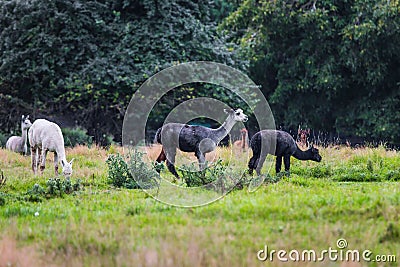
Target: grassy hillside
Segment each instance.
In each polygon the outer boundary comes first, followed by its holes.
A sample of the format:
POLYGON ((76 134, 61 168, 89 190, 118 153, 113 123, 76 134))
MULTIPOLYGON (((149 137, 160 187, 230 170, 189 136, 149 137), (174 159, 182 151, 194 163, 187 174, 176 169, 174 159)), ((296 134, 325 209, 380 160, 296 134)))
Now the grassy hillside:
MULTIPOLYGON (((266 245, 271 249, 299 250, 308 249, 322 250, 330 247, 337 249, 336 243, 339 238, 345 238, 348 243, 348 249, 371 250, 374 254, 397 255, 397 262, 390 265, 398 266, 400 259, 400 156, 398 152, 386 150, 382 147, 353 149, 342 147, 321 148, 322 163, 302 162, 292 158, 291 177, 283 177, 276 183, 267 182, 254 192, 250 192, 246 189, 233 191, 221 200, 199 208, 176 208, 157 202, 140 190, 114 188, 108 182, 106 160, 109 153, 123 152, 120 148, 111 147, 108 151, 95 147, 89 148, 82 146, 67 150, 67 159, 75 158, 72 182, 76 183, 80 179, 81 190, 72 193, 46 197, 38 199, 30 198, 28 192, 37 184, 46 189, 48 179, 53 177, 53 164, 48 160, 44 176, 33 177, 30 167, 30 158, 0 149, 0 167, 8 181, 0 189, 0 266, 282 266, 366 266, 367 263, 330 262, 314 263, 300 262, 285 264, 276 259, 271 263, 257 261, 257 252, 266 245)), ((246 168, 248 155, 233 151, 232 162, 242 169, 246 168)), ((217 156, 227 161, 231 152, 226 148, 218 150, 217 156)), ((150 160, 157 156, 157 147, 148 151, 150 160)), ((181 156, 182 162, 188 162, 194 158, 181 156)))

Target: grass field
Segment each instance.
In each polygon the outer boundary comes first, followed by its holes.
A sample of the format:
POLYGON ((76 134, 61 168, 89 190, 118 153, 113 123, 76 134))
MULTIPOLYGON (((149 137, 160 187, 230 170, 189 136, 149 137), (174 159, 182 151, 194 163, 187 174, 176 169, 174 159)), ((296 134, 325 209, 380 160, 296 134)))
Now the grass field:
MULTIPOLYGON (((110 153, 121 152, 121 148, 112 147, 108 150, 80 146, 67 151, 67 159, 75 158, 72 181, 81 180, 81 190, 69 194, 36 200, 27 198, 27 193, 36 183, 45 188, 47 180, 53 177, 53 164, 48 160, 45 175, 34 177, 30 168, 30 158, 0 149, 0 167, 8 181, 0 188, 0 267, 5 266, 371 266, 400 266, 400 152, 387 150, 383 147, 353 149, 345 147, 320 148, 322 163, 302 162, 292 158, 291 177, 283 177, 277 182, 265 182, 256 192, 249 192, 246 188, 233 191, 217 202, 199 208, 177 208, 159 203, 140 190, 114 188, 108 183, 106 159, 110 153), (319 252, 330 247, 338 250, 336 242, 340 238, 345 238, 348 244, 346 249, 371 250, 373 259, 376 255, 395 255, 397 261, 392 263, 331 261, 327 259, 323 262, 294 262, 284 263, 277 260, 261 262, 257 259, 257 252, 268 245, 268 249, 281 250, 315 250, 319 252)), ((230 159, 237 169, 246 169, 248 155, 236 151, 230 159)), ((217 155, 225 160, 231 153, 224 147, 217 155)), ((156 157, 158 147, 148 150, 150 160, 156 157)), ((185 162, 190 162, 193 158, 181 156, 185 162)))

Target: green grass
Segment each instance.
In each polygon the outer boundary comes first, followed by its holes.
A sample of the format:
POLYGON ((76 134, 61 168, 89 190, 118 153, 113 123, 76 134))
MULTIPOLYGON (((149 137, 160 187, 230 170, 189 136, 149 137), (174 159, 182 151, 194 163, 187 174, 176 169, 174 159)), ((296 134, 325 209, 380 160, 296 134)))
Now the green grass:
MULTIPOLYGON (((0 190, 0 197, 5 201, 0 208, 0 266, 33 266, 243 266, 279 266, 284 264, 277 262, 259 262, 255 254, 267 244, 270 249, 314 249, 318 251, 336 247, 337 238, 346 238, 349 249, 370 250, 377 254, 397 254, 397 262, 392 266, 398 266, 400 259, 400 186, 399 179, 400 161, 399 152, 387 151, 382 147, 361 149, 335 148, 320 149, 324 160, 320 163, 292 160, 291 176, 282 178, 276 183, 267 182, 254 192, 248 192, 247 188, 235 190, 217 202, 199 208, 176 208, 157 202, 140 190, 118 189, 108 184, 105 160, 109 152, 98 148, 77 147, 66 151, 68 159, 75 157, 73 181, 80 179, 83 187, 80 191, 60 197, 45 198, 40 202, 27 201, 22 197, 37 183, 45 188, 47 179, 53 177, 52 162, 48 161, 44 176, 33 177, 30 168, 30 158, 0 149, 0 167, 8 181, 0 190)), ((247 155, 233 155, 232 162, 239 170, 247 165, 247 155)), ((342 266, 340 262, 309 263, 301 262, 296 266, 342 266)), ((220 154, 226 162, 230 156, 226 149, 222 149, 220 154)), ((113 147, 113 154, 121 149, 113 147)), ((170 175, 164 170, 162 175, 170 175)), ((271 169, 269 175, 275 175, 271 169)))

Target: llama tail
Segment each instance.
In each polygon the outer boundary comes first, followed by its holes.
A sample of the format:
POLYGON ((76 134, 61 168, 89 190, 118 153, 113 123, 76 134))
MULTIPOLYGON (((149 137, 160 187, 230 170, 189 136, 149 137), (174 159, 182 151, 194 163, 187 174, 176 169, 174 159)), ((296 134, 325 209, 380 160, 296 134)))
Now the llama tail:
POLYGON ((156 133, 155 135, 154 142, 154 143, 158 143, 161 144, 161 132, 162 128, 159 128, 156 133))

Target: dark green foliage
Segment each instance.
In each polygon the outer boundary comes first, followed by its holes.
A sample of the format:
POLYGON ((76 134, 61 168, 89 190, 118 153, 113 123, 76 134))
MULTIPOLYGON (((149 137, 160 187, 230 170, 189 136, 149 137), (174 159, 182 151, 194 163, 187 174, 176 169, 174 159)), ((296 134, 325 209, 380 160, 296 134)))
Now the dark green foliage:
POLYGON ((193 163, 189 165, 182 165, 181 170, 183 179, 188 187, 197 187, 209 184, 217 180, 224 179, 226 170, 226 166, 222 165, 222 161, 221 159, 214 163, 210 166, 201 171, 199 171, 197 163, 193 163))
POLYGON ((129 151, 128 167, 133 178, 137 185, 136 189, 137 188, 142 188, 146 189, 151 188, 158 187, 160 177, 156 170, 143 161, 144 153, 138 150, 134 149, 129 151))
POLYGON ((108 168, 108 178, 111 184, 112 184, 117 187, 135 188, 139 188, 138 187, 130 172, 129 171, 128 166, 123 157, 119 154, 110 154, 106 161, 108 168))
POLYGON ((129 155, 128 164, 125 160, 119 153, 110 155, 106 161, 108 168, 108 178, 111 184, 117 187, 124 187, 130 189, 149 188, 156 187, 158 183, 159 174, 151 167, 146 164, 143 160, 143 153, 137 150, 133 150, 129 155))
MULTIPOLYGON (((160 70, 178 63, 197 60, 208 60, 226 63, 233 65, 241 62, 222 38, 216 32, 216 24, 233 6, 220 1, 216 4, 211 1, 194 2, 187 0, 158 1, 150 0, 127 1, 117 0, 83 1, 79 2, 71 0, 35 0, 27 2, 16 0, 0 1, 0 98, 13 113, 25 108, 30 112, 46 113, 73 114, 75 120, 87 129, 97 142, 103 143, 103 133, 112 134, 119 139, 124 111, 133 93, 143 81, 160 70)), ((7 130, 10 128, 6 119, 7 113, 1 113, 0 126, 7 125, 7 130)))
POLYGON ((224 193, 232 189, 243 189, 244 185, 245 185, 244 178, 231 170, 223 163, 222 158, 213 163, 203 170, 199 171, 197 163, 193 163, 189 165, 183 165, 180 170, 182 174, 182 177, 187 187, 199 187, 204 186, 206 189, 224 193))
POLYGON ((12 202, 18 201, 25 202, 39 202, 56 197, 62 197, 66 194, 73 194, 81 190, 82 190, 81 181, 79 178, 74 184, 69 179, 51 178, 46 182, 46 188, 38 184, 34 184, 31 188, 24 193, 7 194, 0 192, 0 207, 3 201, 3 205, 7 202, 13 201, 12 202))
POLYGON ((80 188, 80 180, 79 180, 74 184, 71 183, 70 179, 51 178, 46 182, 47 186, 46 195, 49 196, 61 196, 64 194, 69 194, 73 192, 78 191, 80 188))
POLYGON ((205 168, 204 170, 200 171, 198 170, 198 166, 199 165, 194 162, 189 165, 184 165, 180 168, 182 175, 182 177, 188 187, 197 187, 209 184, 214 181, 217 177, 210 176, 209 171, 210 168, 205 168))
POLYGON ((250 75, 258 83, 262 85, 262 89, 270 101, 278 124, 295 128, 302 122, 313 128, 322 129, 348 135, 354 135, 397 142, 400 138, 398 123, 400 116, 400 69, 399 65, 400 59, 400 28, 400 3, 396 1, 325 1, 256 1, 250 0, 242 3, 238 9, 229 16, 222 26, 242 48, 244 55, 250 59, 250 75))
POLYGON ((0 147, 3 148, 4 148, 8 139, 7 140, 7 135, 0 132, 0 147))
POLYGON ((70 194, 81 190, 81 182, 79 179, 73 184, 69 179, 51 178, 46 182, 46 188, 44 188, 38 184, 35 184, 31 189, 27 191, 25 196, 24 196, 23 200, 31 202, 41 202, 44 198, 61 197, 65 194, 70 194))
MULTIPOLYGON (((62 118, 71 117, 87 130, 93 141, 106 145, 110 143, 110 137, 120 141, 122 120, 127 105, 132 95, 145 80, 160 70, 179 63, 197 60, 222 62, 240 69, 247 69, 250 76, 261 88, 272 106, 277 125, 295 128, 301 123, 315 129, 368 138, 397 142, 400 138, 398 123, 400 119, 400 54, 399 43, 400 5, 399 1, 373 0, 348 2, 344 0, 300 1, 236 1, 226 0, 204 1, 177 0, 165 1, 143 0, 130 1, 116 0, 85 1, 63 0, 35 0, 31 1, 5 0, 0 2, 0 127, 5 134, 19 128, 17 121, 21 114, 31 114, 33 118, 56 113, 62 118), (219 23, 221 32, 215 29, 219 23)), ((185 100, 200 96, 209 96, 246 109, 237 97, 215 86, 190 85, 179 88, 159 102, 156 110, 150 114, 148 129, 155 130, 160 126, 165 115, 175 106, 185 100)), ((247 125, 252 127, 256 124, 250 119, 247 125)))
POLYGON ((153 163, 153 165, 154 169, 159 173, 163 170, 165 169, 165 164, 164 162, 160 162, 160 163, 156 161, 153 163))
POLYGON ((73 147, 77 145, 88 145, 90 146, 93 142, 92 137, 88 135, 86 130, 78 127, 79 128, 63 128, 62 131, 65 145, 68 146, 73 147))

